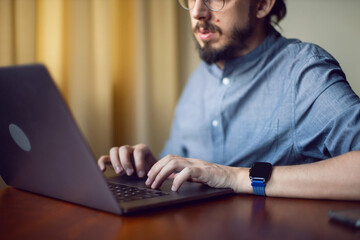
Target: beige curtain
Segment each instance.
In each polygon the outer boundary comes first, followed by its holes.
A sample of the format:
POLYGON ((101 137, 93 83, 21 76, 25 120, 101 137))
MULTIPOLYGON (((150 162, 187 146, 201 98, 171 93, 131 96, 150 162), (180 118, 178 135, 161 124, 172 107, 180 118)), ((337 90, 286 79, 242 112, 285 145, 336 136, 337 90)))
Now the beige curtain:
MULTIPOLYGON (((0 0, 0 66, 39 62, 46 65, 66 100, 81 130, 97 157, 108 152, 109 148, 114 145, 145 143, 151 147, 155 154, 159 153, 168 135, 176 101, 182 88, 184 73, 179 78, 179 71, 184 69, 178 64, 183 54, 179 49, 180 28, 187 20, 187 13, 180 16, 176 0, 0 0)), ((190 28, 185 31, 190 34, 190 28)))

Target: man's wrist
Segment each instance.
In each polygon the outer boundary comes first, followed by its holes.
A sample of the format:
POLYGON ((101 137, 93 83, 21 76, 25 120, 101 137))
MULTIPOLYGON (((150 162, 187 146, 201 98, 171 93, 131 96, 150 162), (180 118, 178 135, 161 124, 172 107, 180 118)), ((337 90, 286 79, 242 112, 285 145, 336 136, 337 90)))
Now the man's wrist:
POLYGON ((251 168, 237 167, 233 167, 236 177, 235 183, 233 188, 234 192, 238 193, 242 193, 251 194, 252 192, 251 182, 249 178, 249 169, 251 168))

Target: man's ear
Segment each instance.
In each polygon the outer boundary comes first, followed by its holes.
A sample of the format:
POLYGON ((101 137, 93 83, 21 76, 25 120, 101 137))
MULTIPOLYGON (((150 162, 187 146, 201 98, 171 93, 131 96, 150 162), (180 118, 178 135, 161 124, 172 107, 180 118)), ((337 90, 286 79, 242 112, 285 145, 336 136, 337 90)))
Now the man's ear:
POLYGON ((263 18, 265 18, 271 11, 276 1, 277 0, 259 0, 257 4, 257 10, 256 17, 260 19, 263 18))

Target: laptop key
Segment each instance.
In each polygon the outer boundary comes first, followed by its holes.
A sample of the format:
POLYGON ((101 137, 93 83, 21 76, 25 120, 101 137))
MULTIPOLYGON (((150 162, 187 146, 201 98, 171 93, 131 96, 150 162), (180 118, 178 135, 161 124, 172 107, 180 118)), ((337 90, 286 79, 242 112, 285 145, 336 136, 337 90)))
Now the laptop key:
POLYGON ((121 201, 129 201, 145 199, 157 197, 165 195, 168 195, 169 193, 158 190, 151 189, 138 187, 130 186, 125 185, 116 183, 112 183, 108 183, 110 189, 118 200, 121 201))

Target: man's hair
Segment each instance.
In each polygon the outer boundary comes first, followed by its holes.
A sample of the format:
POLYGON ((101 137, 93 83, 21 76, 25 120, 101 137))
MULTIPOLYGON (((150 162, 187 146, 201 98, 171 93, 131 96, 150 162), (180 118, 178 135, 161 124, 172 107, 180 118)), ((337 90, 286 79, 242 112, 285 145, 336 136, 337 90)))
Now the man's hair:
POLYGON ((269 14, 265 19, 265 24, 268 31, 271 27, 271 25, 278 25, 278 24, 285 16, 287 11, 286 7, 285 0, 276 0, 276 1, 272 9, 269 14))

